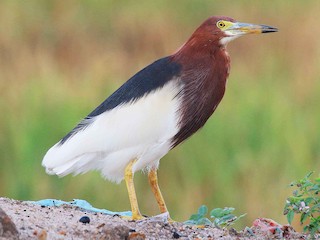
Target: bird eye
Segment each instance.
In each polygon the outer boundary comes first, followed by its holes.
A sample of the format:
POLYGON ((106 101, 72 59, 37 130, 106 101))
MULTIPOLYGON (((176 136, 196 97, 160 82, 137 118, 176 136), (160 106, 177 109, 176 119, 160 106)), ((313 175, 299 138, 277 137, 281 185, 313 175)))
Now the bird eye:
POLYGON ((217 23, 217 27, 220 28, 224 28, 226 26, 224 22, 222 21, 218 21, 217 23))

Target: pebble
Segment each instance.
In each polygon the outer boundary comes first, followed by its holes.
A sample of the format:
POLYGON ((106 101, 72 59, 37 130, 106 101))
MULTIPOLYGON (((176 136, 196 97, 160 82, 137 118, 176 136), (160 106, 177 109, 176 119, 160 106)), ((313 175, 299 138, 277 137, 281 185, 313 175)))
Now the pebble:
POLYGON ((4 210, 0 208, 0 239, 19 239, 19 236, 18 231, 15 224, 14 223, 9 217, 4 210))
POLYGON ((176 239, 180 238, 180 234, 176 232, 173 232, 173 238, 176 239))
POLYGON ((85 224, 90 223, 90 218, 88 216, 84 216, 80 218, 79 222, 81 222, 85 224))

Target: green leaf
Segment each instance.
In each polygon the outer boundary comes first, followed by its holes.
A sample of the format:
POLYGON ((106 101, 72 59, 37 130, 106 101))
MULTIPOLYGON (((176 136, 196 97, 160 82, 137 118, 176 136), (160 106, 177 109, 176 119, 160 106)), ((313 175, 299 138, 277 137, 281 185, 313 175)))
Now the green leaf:
POLYGON ((237 217, 236 221, 237 221, 247 215, 247 213, 245 213, 237 217))
POLYGON ((198 214, 192 214, 189 220, 196 221, 197 221, 202 217, 198 214))
POLYGON ((199 225, 210 225, 213 223, 207 218, 202 218, 196 223, 199 225))
POLYGON ((198 212, 199 215, 204 216, 208 213, 208 209, 206 205, 203 205, 199 207, 198 212))
POLYGON ((312 197, 308 197, 304 199, 305 205, 308 206, 310 205, 310 203, 314 202, 314 198, 312 197))
POLYGON ((210 217, 213 218, 218 218, 222 216, 223 216, 223 209, 221 208, 217 208, 213 209, 210 213, 210 217))
POLYGON ((287 219, 289 224, 291 225, 294 217, 294 211, 293 210, 289 210, 287 214, 287 219))
POLYGON ((303 213, 301 213, 300 219, 300 223, 303 224, 308 216, 309 216, 309 214, 303 213))
POLYGON ((319 191, 320 189, 320 185, 316 184, 314 186, 309 189, 309 191, 319 191))
POLYGON ((229 214, 225 216, 220 219, 223 220, 225 222, 230 222, 234 221, 237 217, 233 214, 229 214))
POLYGON ((302 187, 305 188, 309 187, 313 185, 313 183, 311 183, 308 179, 306 182, 302 184, 302 187))
POLYGON ((223 209, 222 214, 225 215, 229 214, 235 210, 235 209, 231 207, 227 207, 223 209))
POLYGON ((317 204, 313 206, 312 206, 310 210, 312 211, 310 212, 320 212, 320 203, 317 204))
POLYGON ((314 172, 315 171, 312 171, 308 173, 305 177, 305 179, 309 178, 314 172))
POLYGON ((184 222, 186 223, 184 224, 205 225, 212 225, 214 222, 214 225, 218 227, 222 226, 223 227, 228 226, 232 224, 239 219, 246 215, 247 214, 244 214, 238 217, 233 214, 231 214, 235 209, 231 207, 219 208, 213 209, 210 213, 210 217, 214 219, 212 223, 206 216, 208 212, 208 208, 204 205, 203 205, 199 207, 198 212, 197 214, 192 214, 189 220, 184 222))
POLYGON ((188 220, 184 222, 184 224, 189 225, 196 225, 197 224, 196 221, 190 220, 188 220))

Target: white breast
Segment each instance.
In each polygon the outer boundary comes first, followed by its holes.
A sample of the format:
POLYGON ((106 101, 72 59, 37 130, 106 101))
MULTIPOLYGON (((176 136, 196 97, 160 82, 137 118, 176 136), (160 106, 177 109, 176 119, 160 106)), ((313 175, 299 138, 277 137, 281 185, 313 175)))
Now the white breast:
POLYGON ((176 96, 180 89, 176 84, 178 81, 171 81, 163 87, 132 103, 121 105, 112 110, 103 113, 89 120, 91 124, 70 138, 62 145, 56 144, 48 151, 44 158, 42 163, 48 173, 63 176, 70 173, 77 174, 86 172, 90 170, 101 170, 103 176, 112 181, 120 182, 123 178, 126 165, 133 159, 137 159, 136 163, 133 167, 133 171, 137 171, 149 167, 157 167, 160 159, 170 150, 172 137, 178 132, 178 128, 177 124, 179 119, 177 113, 179 106, 179 100, 176 96))

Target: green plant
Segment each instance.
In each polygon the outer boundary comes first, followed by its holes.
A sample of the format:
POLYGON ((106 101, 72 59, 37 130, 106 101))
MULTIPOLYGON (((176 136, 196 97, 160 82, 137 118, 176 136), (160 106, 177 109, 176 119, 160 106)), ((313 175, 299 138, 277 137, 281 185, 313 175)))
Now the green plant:
POLYGON ((310 179, 310 177, 314 172, 310 172, 303 178, 290 184, 291 187, 295 187, 298 188, 293 191, 293 196, 288 197, 284 209, 284 213, 287 217, 289 224, 291 224, 295 215, 296 214, 300 214, 300 224, 305 226, 303 228, 304 232, 309 232, 313 236, 320 231, 320 200, 319 196, 320 186, 320 177, 314 179, 310 179))
POLYGON ((213 209, 210 213, 210 218, 214 219, 212 221, 207 217, 208 211, 208 210, 207 206, 203 205, 201 206, 200 206, 197 213, 196 214, 192 214, 189 220, 185 222, 186 224, 201 225, 213 225, 219 228, 223 227, 227 227, 233 224, 241 218, 247 214, 243 214, 239 216, 238 217, 231 213, 236 209, 229 207, 221 208, 217 208, 213 209))

